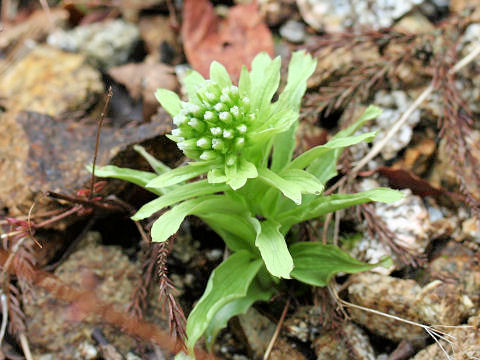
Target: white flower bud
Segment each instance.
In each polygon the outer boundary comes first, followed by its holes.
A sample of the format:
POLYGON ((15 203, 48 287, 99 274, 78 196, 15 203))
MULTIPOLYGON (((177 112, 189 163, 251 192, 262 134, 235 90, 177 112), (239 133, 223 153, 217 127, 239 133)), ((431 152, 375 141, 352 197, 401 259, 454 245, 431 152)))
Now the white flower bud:
POLYGON ((201 148, 204 149, 209 149, 211 145, 211 143, 210 139, 203 137, 198 140, 197 139, 196 145, 201 148))
POLYGON ((218 103, 214 105, 214 109, 219 112, 220 112, 225 109, 225 105, 222 103, 218 103))
POLYGON ((183 135, 183 133, 182 129, 178 128, 174 129, 173 129, 171 133, 172 133, 173 136, 179 137, 183 135))
POLYGON ((248 129, 246 125, 244 124, 240 125, 237 128, 237 129, 241 134, 245 134, 246 133, 248 129))
POLYGON ((204 115, 204 119, 207 120, 213 120, 215 118, 215 114, 211 111, 206 111, 204 115))
POLYGON ((212 93, 208 91, 206 92, 205 93, 205 98, 206 96, 207 100, 212 101, 216 100, 216 98, 215 94, 212 93))
POLYGON ((201 132, 205 130, 205 124, 199 120, 195 118, 191 118, 188 122, 188 126, 189 125, 196 130, 200 132, 201 132))
POLYGON ((231 108, 230 109, 230 113, 237 119, 239 117, 240 113, 238 106, 237 107, 236 105, 231 108))
POLYGON ((186 150, 193 150, 197 149, 196 143, 195 139, 187 139, 189 140, 182 141, 177 143, 177 147, 181 150, 183 151, 186 150))
POLYGON ((233 132, 230 130, 224 130, 223 133, 223 137, 227 139, 232 139, 233 137, 233 132))
POLYGON ((219 115, 219 119, 223 121, 223 122, 230 123, 232 120, 232 115, 228 112, 221 112, 219 115))
POLYGON ((240 138, 236 138, 235 143, 236 148, 243 148, 243 147, 245 144, 245 139, 242 137, 238 137, 240 138))
POLYGON ((213 138, 212 141, 212 148, 216 150, 223 150, 225 145, 222 139, 213 138))
POLYGON ((220 100, 224 103, 231 103, 232 101, 229 95, 225 94, 223 94, 220 96, 220 100))
POLYGON ((182 112, 180 112, 180 113, 173 117, 173 123, 178 126, 182 125, 186 120, 185 114, 182 112))
POLYGON ((213 127, 215 128, 211 128, 210 131, 212 134, 213 135, 218 135, 222 134, 222 129, 219 127, 213 127))
POLYGON ((212 151, 205 151, 200 155, 200 159, 203 160, 208 161, 216 159, 218 156, 216 152, 212 151))

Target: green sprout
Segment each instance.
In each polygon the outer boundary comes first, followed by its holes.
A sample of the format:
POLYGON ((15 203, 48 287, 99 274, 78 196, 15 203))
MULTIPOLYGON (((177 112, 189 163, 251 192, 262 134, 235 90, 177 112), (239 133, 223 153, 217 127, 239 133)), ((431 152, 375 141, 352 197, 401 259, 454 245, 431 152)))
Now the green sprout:
MULTIPOLYGON (((213 62, 210 69, 210 79, 206 80, 194 70, 184 79, 189 101, 183 103, 175 93, 160 88, 155 95, 163 107, 172 117, 176 127, 169 136, 192 162, 175 169, 170 169, 147 153, 140 146, 134 147, 151 165, 155 173, 108 166, 95 170, 98 176, 120 178, 144 187, 160 197, 144 205, 132 218, 140 221, 170 206, 154 223, 151 230, 152 241, 163 242, 177 232, 186 216, 196 215, 221 236, 231 253, 211 274, 205 292, 188 317, 187 326, 187 346, 191 355, 195 344, 203 335, 210 350, 217 334, 231 317, 243 313, 256 301, 269 299, 279 288, 279 278, 294 279, 313 286, 325 286, 337 272, 354 273, 368 270, 380 264, 366 264, 353 258, 337 247, 316 242, 298 242, 290 231, 294 225, 355 205, 373 201, 392 202, 401 199, 402 193, 386 188, 379 188, 355 194, 322 195, 326 183, 336 175, 336 165, 343 148, 364 141, 372 141, 375 132, 354 135, 362 125, 380 114, 380 108, 370 106, 354 124, 334 136, 329 142, 294 157, 295 140, 301 100, 306 90, 307 80, 315 70, 316 62, 310 55, 303 52, 294 52, 289 65, 287 82, 277 101, 271 102, 280 84, 280 58, 271 59, 266 53, 258 54, 252 62, 250 73, 245 66, 241 72, 238 87, 233 85, 227 72, 221 64, 213 62)), ((391 259, 385 259, 380 265, 389 266, 391 259)))

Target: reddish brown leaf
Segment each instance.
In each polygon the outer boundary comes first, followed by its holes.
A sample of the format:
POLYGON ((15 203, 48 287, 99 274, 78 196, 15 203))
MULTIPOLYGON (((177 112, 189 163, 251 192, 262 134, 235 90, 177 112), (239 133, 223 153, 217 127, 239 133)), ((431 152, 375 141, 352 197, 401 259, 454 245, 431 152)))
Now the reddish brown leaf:
POLYGON ((183 12, 183 22, 181 31, 184 42, 184 47, 186 56, 191 65, 204 76, 208 76, 210 63, 215 60, 223 64, 234 79, 238 78, 242 65, 250 64, 251 60, 260 52, 265 51, 273 57, 274 51, 274 46, 271 32, 262 20, 255 1, 249 4, 242 4, 232 7, 225 18, 221 18, 215 15, 212 4, 207 0, 185 0, 183 12))
POLYGON ((409 188, 415 195, 423 196, 430 196, 437 197, 446 194, 444 190, 433 187, 430 183, 423 179, 415 175, 411 172, 407 170, 393 168, 384 166, 377 169, 376 171, 387 178, 391 187, 399 189, 409 188))

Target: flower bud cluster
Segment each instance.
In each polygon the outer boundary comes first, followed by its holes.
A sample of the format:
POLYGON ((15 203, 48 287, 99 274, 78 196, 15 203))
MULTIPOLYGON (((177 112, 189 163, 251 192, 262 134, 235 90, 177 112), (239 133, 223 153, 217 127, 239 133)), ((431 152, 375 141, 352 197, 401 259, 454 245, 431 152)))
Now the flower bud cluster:
POLYGON ((207 84, 197 92, 197 101, 183 102, 181 111, 172 120, 177 127, 172 132, 172 139, 177 142, 177 146, 190 158, 198 160, 210 160, 223 159, 228 166, 235 164, 238 155, 249 143, 248 135, 251 124, 255 119, 255 115, 250 110, 250 99, 246 96, 241 96, 238 87, 232 86, 222 88, 215 82, 207 79, 207 84))

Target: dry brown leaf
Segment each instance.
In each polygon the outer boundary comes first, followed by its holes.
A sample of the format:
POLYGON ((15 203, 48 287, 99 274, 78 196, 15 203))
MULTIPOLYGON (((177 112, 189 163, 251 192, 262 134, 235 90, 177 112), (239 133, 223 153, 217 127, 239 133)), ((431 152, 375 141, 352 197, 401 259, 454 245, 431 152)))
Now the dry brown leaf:
POLYGON ((445 190, 437 188, 433 186, 427 181, 417 176, 409 170, 399 169, 395 169, 390 167, 382 166, 375 171, 388 178, 389 184, 392 188, 401 189, 409 188, 413 194, 423 197, 427 196, 438 197, 446 194, 445 190))
POLYGON ((160 63, 151 64, 143 63, 132 63, 112 68, 109 70, 109 74, 113 79, 126 87, 130 94, 135 99, 139 99, 140 95, 143 99, 145 108, 149 109, 148 114, 159 105, 155 98, 154 93, 158 88, 162 88, 174 91, 178 88, 178 83, 173 67, 160 63))
POLYGON ((215 60, 223 64, 234 79, 238 78, 242 65, 250 64, 255 55, 263 51, 267 52, 272 57, 274 53, 273 39, 270 31, 261 18, 256 0, 249 4, 242 4, 232 7, 225 18, 221 18, 215 15, 212 4, 207 0, 185 0, 183 12, 183 22, 181 31, 184 43, 185 54, 192 67, 206 77, 208 76, 210 63, 215 60))

